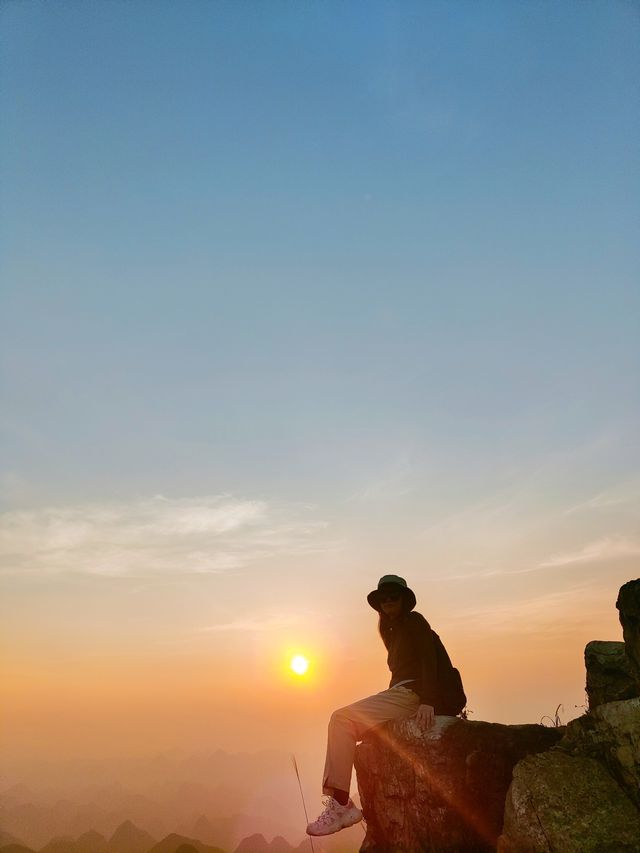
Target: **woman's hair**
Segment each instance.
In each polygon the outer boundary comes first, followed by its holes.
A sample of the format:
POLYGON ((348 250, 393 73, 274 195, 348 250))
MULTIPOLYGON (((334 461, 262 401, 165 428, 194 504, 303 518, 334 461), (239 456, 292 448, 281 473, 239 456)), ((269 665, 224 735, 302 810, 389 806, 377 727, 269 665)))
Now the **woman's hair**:
MULTIPOLYGON (((384 642, 385 640, 385 635, 387 630, 392 623, 392 620, 387 617, 382 611, 379 611, 378 626, 378 631, 384 642)), ((406 615, 410 612, 409 601, 406 595, 401 595, 401 617, 406 615)))

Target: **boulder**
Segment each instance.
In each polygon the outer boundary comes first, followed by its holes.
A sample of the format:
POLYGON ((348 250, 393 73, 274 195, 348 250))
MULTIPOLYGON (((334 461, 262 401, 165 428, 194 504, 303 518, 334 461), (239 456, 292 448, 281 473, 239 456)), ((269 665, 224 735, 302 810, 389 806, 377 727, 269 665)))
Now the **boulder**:
POLYGON ((629 660, 626 654, 624 642, 595 640, 588 643, 585 648, 586 686, 589 709, 592 710, 604 703, 629 699, 640 695, 637 683, 629 660))
POLYGON ((621 586, 617 602, 625 643, 593 641, 585 647, 589 712, 561 729, 534 725, 512 726, 463 720, 455 717, 437 717, 435 726, 427 732, 420 731, 414 719, 391 722, 370 731, 356 749, 355 766, 367 828, 361 853, 608 853, 640 853, 640 578, 621 586))
POLYGON ((580 755, 599 760, 639 809, 640 807, 640 698, 624 701, 607 703, 567 724, 565 736, 558 747, 573 756, 580 755))
POLYGON ((622 626, 627 658, 629 659, 640 694, 640 578, 628 582, 620 588, 616 606, 619 612, 620 621, 622 626))
POLYGON ((640 698, 603 704, 567 725, 564 738, 547 753, 526 758, 516 766, 506 802, 503 834, 498 843, 498 853, 549 853, 556 850, 569 853, 638 853, 640 848, 640 698))
POLYGON ((523 757, 549 749, 562 738, 563 730, 536 725, 507 725, 439 716, 433 728, 423 733, 413 719, 390 722, 373 729, 356 749, 355 767, 367 830, 361 850, 370 853, 493 853, 502 826, 505 798, 515 764, 523 757))
POLYGON ((504 829, 497 846, 498 853, 614 853, 638 853, 640 849, 640 815, 605 768, 596 759, 579 756, 571 756, 558 749, 553 749, 546 753, 525 758, 515 767, 505 806, 504 829))

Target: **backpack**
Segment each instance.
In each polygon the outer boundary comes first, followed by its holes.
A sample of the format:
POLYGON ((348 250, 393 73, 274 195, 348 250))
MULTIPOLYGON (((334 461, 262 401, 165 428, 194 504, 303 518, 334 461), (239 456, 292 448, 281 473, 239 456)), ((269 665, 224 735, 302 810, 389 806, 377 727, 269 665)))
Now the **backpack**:
POLYGON ((460 714, 467 702, 459 670, 453 666, 446 650, 439 636, 435 631, 431 630, 436 651, 438 691, 440 698, 437 713, 453 716, 460 714))

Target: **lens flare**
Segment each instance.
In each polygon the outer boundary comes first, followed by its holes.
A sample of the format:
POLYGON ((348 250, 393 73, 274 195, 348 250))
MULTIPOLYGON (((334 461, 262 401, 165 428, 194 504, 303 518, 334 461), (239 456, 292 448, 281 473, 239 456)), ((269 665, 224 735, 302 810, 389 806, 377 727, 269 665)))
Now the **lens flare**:
POLYGON ((298 675, 303 675, 308 671, 309 662, 304 656, 300 655, 295 655, 292 659, 290 663, 290 669, 298 675))

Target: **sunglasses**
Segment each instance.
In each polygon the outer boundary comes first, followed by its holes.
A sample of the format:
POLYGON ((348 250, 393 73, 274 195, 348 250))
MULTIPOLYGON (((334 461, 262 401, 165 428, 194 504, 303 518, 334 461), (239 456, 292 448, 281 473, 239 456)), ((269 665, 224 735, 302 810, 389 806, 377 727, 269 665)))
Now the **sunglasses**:
POLYGON ((385 593, 380 593, 378 597, 379 603, 392 602, 398 602, 401 598, 401 594, 397 592, 387 592, 385 593))

